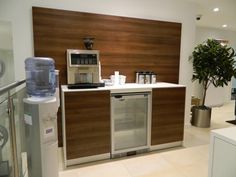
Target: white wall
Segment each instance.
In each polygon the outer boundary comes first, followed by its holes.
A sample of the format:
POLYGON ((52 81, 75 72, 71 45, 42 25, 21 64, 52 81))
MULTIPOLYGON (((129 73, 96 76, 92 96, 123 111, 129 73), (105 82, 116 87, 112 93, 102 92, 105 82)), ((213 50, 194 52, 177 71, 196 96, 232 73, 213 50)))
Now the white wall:
POLYGON ((187 86, 186 105, 185 118, 186 116, 186 123, 189 123, 190 107, 190 103, 192 86, 191 82, 192 70, 191 63, 187 60, 193 49, 195 37, 195 5, 184 0, 151 0, 147 1, 139 0, 121 0, 117 1, 113 0, 68 0, 64 1, 52 0, 24 0, 20 4, 18 0, 0 0, 0 20, 3 19, 12 21, 13 25, 13 37, 14 53, 16 62, 16 78, 20 79, 24 78, 24 64, 23 62, 25 58, 33 54, 32 32, 31 11, 31 6, 37 6, 62 9, 95 13, 141 18, 177 22, 182 23, 182 27, 181 50, 179 82, 187 86))
POLYGON ((8 50, 12 50, 13 47, 12 42, 12 27, 10 22, 8 21, 0 21, 0 49, 8 50))
MULTIPOLYGON (((202 43, 204 41, 209 38, 219 39, 228 40, 229 42, 229 46, 234 47, 232 48, 236 49, 236 31, 224 30, 212 28, 202 27, 197 27, 196 30, 196 38, 195 45, 202 43)), ((207 92, 206 103, 206 105, 213 106, 219 106, 225 103, 226 102, 230 101, 231 97, 231 81, 228 86, 216 88, 213 86, 210 87, 207 92)), ((197 96, 201 98, 201 91, 202 89, 196 81, 193 85, 193 95, 197 96)))
POLYGON ((228 40, 229 42, 229 46, 232 46, 235 50, 236 48, 236 31, 232 31, 224 29, 209 28, 205 27, 197 27, 196 30, 196 39, 195 43, 198 44, 204 41, 208 38, 221 39, 228 40))

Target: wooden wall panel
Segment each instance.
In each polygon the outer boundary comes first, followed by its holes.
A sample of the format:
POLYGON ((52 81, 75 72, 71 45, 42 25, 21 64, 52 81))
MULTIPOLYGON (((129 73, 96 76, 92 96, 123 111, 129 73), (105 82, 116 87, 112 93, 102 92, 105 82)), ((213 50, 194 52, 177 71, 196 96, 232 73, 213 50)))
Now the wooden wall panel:
MULTIPOLYGON (((100 51, 100 57, 102 73, 102 78, 107 78, 117 70, 122 74, 127 76, 127 82, 135 82, 135 71, 140 70, 152 71, 158 74, 157 80, 167 82, 178 83, 179 71, 180 46, 181 34, 181 23, 176 23, 123 17, 115 16, 94 14, 62 10, 51 9, 38 7, 33 7, 32 11, 33 19, 34 56, 52 57, 55 61, 56 65, 56 69, 60 69, 60 84, 67 84, 66 55, 66 49, 84 49, 83 38, 88 36, 96 38, 95 39, 93 48, 100 51)), ((58 114, 58 127, 59 145, 62 146, 61 131, 61 115, 58 114)))
POLYGON ((177 23, 149 20, 133 18, 86 13, 52 9, 33 7, 33 18, 34 46, 35 56, 48 56, 54 58, 56 62, 56 68, 60 70, 60 84, 67 84, 66 73, 66 49, 84 49, 82 38, 90 36, 95 38, 94 49, 100 50, 100 56, 102 72, 102 77, 107 78, 117 70, 122 74, 127 76, 127 82, 134 82, 135 78, 135 71, 140 70, 150 70, 156 72, 158 75, 158 81, 163 81, 167 82, 178 83, 181 30, 181 24, 177 23))

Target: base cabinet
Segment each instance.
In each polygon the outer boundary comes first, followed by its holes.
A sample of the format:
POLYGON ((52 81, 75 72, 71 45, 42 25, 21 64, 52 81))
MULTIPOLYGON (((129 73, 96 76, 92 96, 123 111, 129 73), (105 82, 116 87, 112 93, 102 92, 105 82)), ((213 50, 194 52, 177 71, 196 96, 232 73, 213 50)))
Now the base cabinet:
POLYGON ((185 87, 181 87, 179 88, 161 88, 153 89, 152 94, 152 111, 151 142, 151 146, 181 141, 183 141, 184 125, 184 121, 185 99, 185 87))
MULTIPOLYGON (((119 112, 116 122, 119 120, 122 126, 117 128, 111 127, 111 115, 110 90, 103 90, 99 91, 62 91, 62 103, 63 137, 64 151, 65 165, 67 166, 92 161, 110 158, 114 150, 111 138, 111 132, 113 128, 119 133, 119 128, 129 129, 135 125, 142 126, 146 124, 136 120, 130 124, 123 126, 122 122, 125 114, 129 118, 129 114, 134 103, 140 106, 140 108, 134 112, 137 117, 140 111, 145 108, 142 101, 139 105, 137 101, 127 101, 127 105, 123 107, 116 105, 115 113, 119 112)), ((151 124, 151 128, 145 129, 147 136, 147 147, 152 150, 176 146, 180 145, 183 140, 184 124, 185 96, 185 87, 175 87, 173 88, 152 88, 151 104, 149 101, 147 105, 152 104, 152 108, 150 107, 147 111, 151 118, 145 123, 151 124)), ((131 132, 133 131, 122 131, 122 139, 117 139, 123 142, 128 140, 123 138, 123 133, 131 132)), ((132 144, 134 140, 133 134, 127 144, 132 144)), ((137 137, 138 143, 143 135, 143 133, 137 137)), ((123 149, 116 153, 122 153, 127 151, 123 149)), ((129 149, 133 151, 139 150, 138 148, 133 149, 129 149)), ((119 100, 125 103, 124 98, 119 100)), ((136 130, 136 127, 135 129, 135 133, 141 133, 136 130)))
POLYGON ((213 130, 211 134, 210 148, 209 169, 209 173, 208 177, 235 177, 236 175, 236 170, 235 166, 236 162, 236 128, 234 127, 232 128, 228 128, 213 130))
POLYGON ((64 132, 64 141, 66 148, 66 159, 64 160, 69 160, 87 157, 101 154, 110 153, 110 149, 111 145, 110 138, 110 91, 88 91, 86 92, 64 92, 64 132))

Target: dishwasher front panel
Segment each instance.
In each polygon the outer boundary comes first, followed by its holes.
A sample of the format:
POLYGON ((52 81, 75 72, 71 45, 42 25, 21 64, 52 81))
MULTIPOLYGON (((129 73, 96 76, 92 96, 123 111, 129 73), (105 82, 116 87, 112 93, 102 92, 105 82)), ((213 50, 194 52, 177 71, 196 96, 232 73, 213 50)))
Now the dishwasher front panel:
POLYGON ((115 94, 111 94, 111 100, 112 132, 112 154, 114 154, 132 151, 143 149, 148 149, 148 132, 149 128, 148 123, 149 117, 148 110, 150 95, 149 91, 144 93, 137 93, 115 94))

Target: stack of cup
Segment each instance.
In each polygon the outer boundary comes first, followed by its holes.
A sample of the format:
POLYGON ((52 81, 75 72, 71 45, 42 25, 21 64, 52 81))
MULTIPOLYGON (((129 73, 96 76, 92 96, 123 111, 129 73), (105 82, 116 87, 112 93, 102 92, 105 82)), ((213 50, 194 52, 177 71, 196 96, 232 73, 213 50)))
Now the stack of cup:
POLYGON ((115 71, 113 76, 112 74, 110 77, 111 83, 113 83, 113 85, 124 85, 126 81, 126 76, 122 75, 119 75, 119 71, 115 71))
POLYGON ((114 74, 114 85, 119 85, 119 71, 115 71, 114 74))

